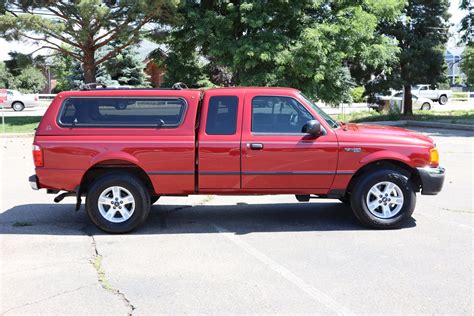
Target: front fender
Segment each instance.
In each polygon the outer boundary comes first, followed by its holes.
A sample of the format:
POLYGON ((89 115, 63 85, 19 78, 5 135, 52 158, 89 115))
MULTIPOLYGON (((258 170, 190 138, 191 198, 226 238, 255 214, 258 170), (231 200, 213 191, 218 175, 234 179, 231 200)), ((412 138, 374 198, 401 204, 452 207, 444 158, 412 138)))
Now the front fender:
POLYGON ((409 157, 406 156, 398 152, 387 150, 384 150, 375 152, 363 157, 360 161, 360 166, 364 166, 373 162, 383 160, 394 160, 402 162, 408 165, 413 167, 413 164, 409 157))

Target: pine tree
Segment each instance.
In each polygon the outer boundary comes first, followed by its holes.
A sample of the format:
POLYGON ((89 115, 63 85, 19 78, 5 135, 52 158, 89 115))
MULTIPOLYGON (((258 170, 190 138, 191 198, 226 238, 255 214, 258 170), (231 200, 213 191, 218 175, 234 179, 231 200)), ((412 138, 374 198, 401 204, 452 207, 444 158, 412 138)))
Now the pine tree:
POLYGON ((121 85, 126 85, 138 87, 150 87, 149 77, 144 71, 144 64, 137 53, 135 47, 131 47, 124 50, 119 54, 115 58, 111 59, 105 63, 105 67, 110 76, 112 80, 117 81, 121 85))
POLYGON ((135 0, 103 1, 99 0, 61 1, 11 0, 13 1, 2 1, 0 8, 0 35, 8 40, 21 40, 30 41, 43 45, 42 47, 67 55, 80 62, 84 71, 84 82, 89 83, 96 82, 96 73, 99 65, 116 56, 124 49, 139 42, 142 28, 149 22, 164 22, 172 18, 176 0, 135 0), (111 42, 119 40, 121 44, 99 58, 96 53, 111 42), (37 13, 39 8, 48 12, 48 17, 37 13), (66 49, 63 45, 68 45, 74 49, 66 49))

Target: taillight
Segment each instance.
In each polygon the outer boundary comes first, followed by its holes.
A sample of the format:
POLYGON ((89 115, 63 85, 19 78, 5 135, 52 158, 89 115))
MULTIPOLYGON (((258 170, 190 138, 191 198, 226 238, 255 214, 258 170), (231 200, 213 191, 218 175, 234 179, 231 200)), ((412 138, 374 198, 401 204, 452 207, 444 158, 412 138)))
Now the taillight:
POLYGON ((43 153, 41 148, 37 145, 33 145, 32 150, 33 154, 33 158, 35 167, 42 167, 44 163, 43 158, 43 153))
POLYGON ((35 95, 34 98, 35 101, 38 101, 39 99, 38 95, 35 95))

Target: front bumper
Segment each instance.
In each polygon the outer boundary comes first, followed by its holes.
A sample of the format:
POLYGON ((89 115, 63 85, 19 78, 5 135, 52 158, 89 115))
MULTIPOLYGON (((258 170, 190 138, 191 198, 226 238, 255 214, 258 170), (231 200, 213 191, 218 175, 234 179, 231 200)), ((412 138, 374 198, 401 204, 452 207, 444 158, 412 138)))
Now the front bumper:
POLYGON ((29 181, 30 185, 33 190, 38 190, 40 189, 38 179, 36 175, 33 175, 29 177, 29 181))
POLYGON ((426 167, 424 168, 417 168, 421 181, 422 188, 421 193, 423 195, 435 195, 440 192, 443 186, 445 175, 445 169, 441 167, 434 168, 426 167))

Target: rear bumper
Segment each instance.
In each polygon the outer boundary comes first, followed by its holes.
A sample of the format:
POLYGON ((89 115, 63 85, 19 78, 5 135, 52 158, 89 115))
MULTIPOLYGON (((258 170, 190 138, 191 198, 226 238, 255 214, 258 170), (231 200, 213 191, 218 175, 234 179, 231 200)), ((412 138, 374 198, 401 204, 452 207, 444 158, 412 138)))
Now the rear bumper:
POLYGON ((435 195, 440 192, 443 186, 445 175, 445 169, 441 167, 433 168, 426 167, 424 168, 417 168, 418 172, 420 176, 422 189, 421 192, 422 195, 435 195))
POLYGON ((33 175, 29 177, 29 181, 30 185, 33 190, 38 190, 40 189, 38 179, 36 175, 33 175))

